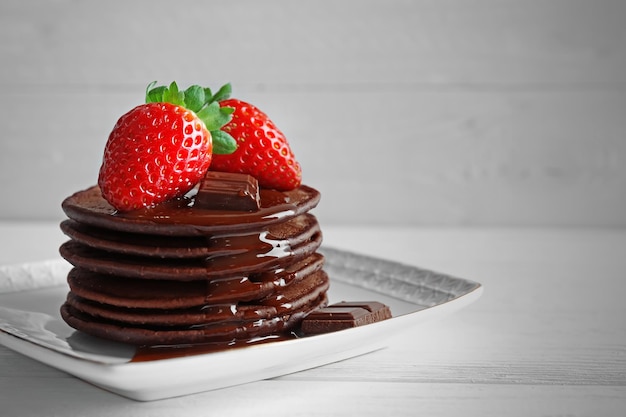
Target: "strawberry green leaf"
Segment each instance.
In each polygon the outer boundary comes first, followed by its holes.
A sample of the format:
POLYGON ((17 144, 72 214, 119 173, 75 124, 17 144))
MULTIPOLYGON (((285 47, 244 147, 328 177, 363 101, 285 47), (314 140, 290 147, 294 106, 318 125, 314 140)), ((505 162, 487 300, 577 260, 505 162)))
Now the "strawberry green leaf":
POLYGON ((184 96, 184 92, 179 91, 178 87, 175 81, 170 84, 170 85, 163 93, 163 101, 169 103, 176 105, 183 106, 185 105, 184 96))
POLYGON ((226 99, 229 98, 232 92, 232 87, 230 83, 227 83, 218 90, 213 96, 211 100, 211 102, 215 101, 218 102, 226 99))
POLYGON ((205 87, 204 90, 205 97, 205 101, 207 104, 214 100, 212 100, 213 96, 211 89, 209 87, 205 87))
POLYGON ((234 152, 237 148, 237 142, 230 134, 220 129, 225 125, 231 121, 234 108, 226 106, 220 107, 219 102, 228 98, 232 92, 232 86, 228 83, 222 86, 214 96, 210 88, 206 88, 196 85, 192 85, 183 91, 180 91, 176 82, 172 82, 169 86, 156 86, 156 80, 147 86, 146 91, 146 103, 157 102, 165 102, 177 105, 182 106, 194 112, 204 123, 206 127, 211 133, 213 144, 213 154, 229 154, 234 152))
POLYGON ((150 90, 157 84, 157 83, 156 79, 155 81, 150 82, 146 88, 146 96, 150 90))
POLYGON ((156 81, 151 83, 148 87, 146 91, 146 100, 145 98, 146 103, 157 102, 162 102, 163 100, 163 94, 167 87, 163 86, 157 86, 159 87, 152 88, 156 83, 156 81))
POLYGON ((232 118, 232 114, 234 109, 227 107, 221 108, 217 102, 212 102, 204 107, 198 112, 196 113, 199 118, 205 123, 206 128, 210 131, 217 130, 229 122, 232 118))
POLYGON ((205 90, 201 87, 197 85, 193 85, 184 90, 184 99, 185 107, 190 110, 197 113, 204 106, 206 101, 205 94, 205 90))
MULTIPOLYGON (((223 106, 225 107, 220 107, 220 112, 222 112, 224 114, 229 116, 233 114, 236 108, 228 106, 223 106)), ((232 120, 232 116, 230 116, 228 121, 232 120)))
POLYGON ((154 86, 158 83, 155 80, 146 87, 146 103, 155 102, 166 102, 177 105, 183 106, 197 113, 205 106, 215 102, 219 102, 229 98, 232 92, 232 87, 230 83, 224 85, 213 95, 212 90, 207 87, 204 88, 195 84, 182 91, 180 91, 176 82, 172 82, 169 86, 154 86))
POLYGON ((237 143, 235 139, 228 133, 224 131, 220 130, 211 131, 211 133, 213 144, 213 154, 230 154, 234 152, 237 148, 237 143))

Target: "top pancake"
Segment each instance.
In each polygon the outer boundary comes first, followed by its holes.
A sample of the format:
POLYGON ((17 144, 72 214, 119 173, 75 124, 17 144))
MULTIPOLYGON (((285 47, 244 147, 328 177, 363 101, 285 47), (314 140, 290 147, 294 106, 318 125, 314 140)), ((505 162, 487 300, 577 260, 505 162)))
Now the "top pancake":
POLYGON ((293 190, 284 192, 268 189, 260 189, 260 210, 255 212, 210 210, 195 208, 192 205, 193 198, 184 197, 160 204, 155 207, 123 213, 118 212, 104 199, 97 185, 74 194, 63 201, 62 208, 69 218, 87 225, 125 232, 172 236, 200 236, 225 232, 254 230, 280 222, 307 212, 315 207, 320 199, 320 192, 310 187, 303 185, 293 190))

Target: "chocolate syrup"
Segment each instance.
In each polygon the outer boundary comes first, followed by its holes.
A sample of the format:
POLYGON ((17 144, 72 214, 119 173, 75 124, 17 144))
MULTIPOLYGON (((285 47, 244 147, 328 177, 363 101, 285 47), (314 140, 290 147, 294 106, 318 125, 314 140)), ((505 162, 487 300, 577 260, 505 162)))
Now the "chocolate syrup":
POLYGON ((193 355, 212 353, 238 348, 254 346, 271 342, 290 340, 326 333, 333 332, 386 320, 392 317, 389 307, 379 302, 373 301, 358 301, 356 302, 342 302, 333 304, 324 308, 318 309, 308 314, 302 322, 302 328, 279 334, 247 340, 235 340, 228 342, 197 344, 165 345, 153 346, 142 346, 138 347, 131 362, 138 362, 168 359, 193 355))
POLYGON ((317 221, 313 221, 297 238, 301 242, 295 245, 287 239, 272 238, 266 230, 247 235, 221 236, 219 239, 226 249, 230 248, 234 241, 239 240, 238 245, 239 251, 222 253, 218 256, 210 256, 194 259, 162 259, 157 257, 131 256, 87 246, 73 240, 64 243, 60 249, 61 255, 75 266, 100 273, 145 279, 203 280, 238 275, 245 275, 257 271, 283 267, 315 251, 321 244, 322 238, 317 221))
POLYGON ((261 345, 269 343, 296 339, 300 336, 290 332, 245 340, 233 340, 229 342, 200 343, 196 344, 163 345, 147 346, 139 346, 136 350, 131 362, 143 362, 176 358, 204 354, 220 352, 228 350, 261 345))
POLYGON ((169 201, 153 207, 126 212, 118 212, 104 200, 97 186, 78 192, 64 200, 61 206, 68 217, 84 224, 114 230, 138 233, 177 236, 194 236, 246 230, 257 230, 269 225, 281 222, 310 210, 318 204, 321 193, 310 187, 303 185, 293 190, 284 192, 268 189, 259 189, 260 201, 260 210, 252 212, 242 212, 193 208, 194 199, 187 196, 169 201), (155 228, 156 223, 160 226, 155 228))

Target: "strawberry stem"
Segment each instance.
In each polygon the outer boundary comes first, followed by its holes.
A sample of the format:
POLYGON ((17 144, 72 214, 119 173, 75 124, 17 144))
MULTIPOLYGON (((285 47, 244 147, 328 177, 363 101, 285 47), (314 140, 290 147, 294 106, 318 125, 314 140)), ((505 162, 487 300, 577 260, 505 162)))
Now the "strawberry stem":
POLYGON ((159 102, 164 102, 184 107, 194 112, 205 124, 206 128, 210 131, 213 142, 213 154, 229 154, 234 152, 237 148, 237 144, 234 138, 228 133, 220 129, 231 120, 234 109, 231 107, 219 107, 219 101, 229 98, 232 91, 232 86, 228 83, 223 86, 214 95, 209 88, 204 88, 195 84, 180 92, 175 80, 168 86, 156 86, 156 81, 149 83, 146 89, 146 103, 159 102))

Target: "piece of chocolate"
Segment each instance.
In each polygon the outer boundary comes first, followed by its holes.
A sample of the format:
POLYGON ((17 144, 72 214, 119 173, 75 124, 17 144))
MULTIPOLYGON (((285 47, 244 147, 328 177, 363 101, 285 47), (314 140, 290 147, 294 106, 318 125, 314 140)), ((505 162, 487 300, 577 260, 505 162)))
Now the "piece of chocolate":
POLYGON ((247 174, 208 171, 204 178, 200 181, 198 190, 195 200, 194 207, 199 208, 213 210, 242 211, 258 211, 260 207, 260 199, 258 183, 257 179, 247 174))
POLYGON ((373 323, 388 319, 392 317, 389 307, 379 302, 373 301, 345 302, 345 301, 315 310, 308 314, 301 323, 301 332, 305 335, 312 335, 332 332, 373 323))

